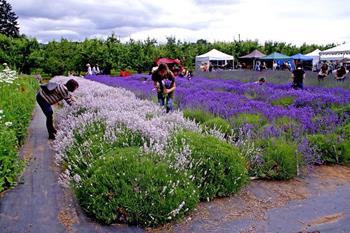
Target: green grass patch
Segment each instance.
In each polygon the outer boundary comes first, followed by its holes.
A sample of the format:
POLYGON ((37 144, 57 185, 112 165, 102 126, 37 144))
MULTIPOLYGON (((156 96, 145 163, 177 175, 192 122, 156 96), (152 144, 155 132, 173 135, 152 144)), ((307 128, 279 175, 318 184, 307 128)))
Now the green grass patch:
POLYGON ((286 107, 290 105, 294 102, 295 98, 296 97, 291 96, 288 96, 278 99, 272 101, 271 104, 275 106, 281 106, 286 107))
POLYGON ((185 117, 195 121, 198 123, 203 123, 209 120, 214 117, 212 114, 207 112, 200 109, 186 109, 183 111, 184 117, 185 117))

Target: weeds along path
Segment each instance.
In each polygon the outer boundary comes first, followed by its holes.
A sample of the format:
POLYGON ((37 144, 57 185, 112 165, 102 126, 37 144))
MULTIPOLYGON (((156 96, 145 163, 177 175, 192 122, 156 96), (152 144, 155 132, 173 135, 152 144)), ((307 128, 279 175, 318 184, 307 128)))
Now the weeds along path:
POLYGON ((85 216, 74 199, 69 189, 63 188, 58 182, 59 169, 54 160, 54 152, 50 147, 50 143, 47 138, 47 133, 45 123, 46 120, 40 108, 37 105, 33 119, 30 125, 27 139, 19 155, 26 161, 25 170, 17 187, 2 194, 0 198, 0 233, 46 233, 81 232, 88 233, 99 232, 103 233, 112 232, 145 232, 137 227, 129 227, 125 225, 103 226, 92 221, 85 216))

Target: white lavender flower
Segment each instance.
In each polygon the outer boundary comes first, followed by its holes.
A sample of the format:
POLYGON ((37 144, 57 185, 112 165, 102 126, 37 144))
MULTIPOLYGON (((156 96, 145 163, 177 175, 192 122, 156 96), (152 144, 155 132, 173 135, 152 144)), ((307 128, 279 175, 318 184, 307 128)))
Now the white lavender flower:
POLYGON ((8 127, 10 127, 14 124, 11 122, 5 122, 5 126, 8 127))

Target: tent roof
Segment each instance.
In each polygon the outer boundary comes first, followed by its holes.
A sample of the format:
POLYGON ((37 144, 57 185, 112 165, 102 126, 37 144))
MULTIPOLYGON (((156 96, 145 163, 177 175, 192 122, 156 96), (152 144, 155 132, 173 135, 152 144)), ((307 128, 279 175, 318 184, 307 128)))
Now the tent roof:
POLYGON ((309 60, 313 60, 313 58, 309 56, 305 56, 305 55, 299 53, 297 54, 296 54, 290 57, 296 60, 305 60, 303 61, 309 60))
POLYGON ((258 50, 256 48, 255 50, 248 54, 244 56, 239 57, 242 59, 246 58, 247 59, 261 58, 259 57, 267 56, 258 50))
POLYGON ((343 44, 326 50, 322 52, 320 52, 320 55, 329 55, 346 54, 350 54, 350 43, 345 43, 347 44, 343 44))
POLYGON ((156 60, 156 64, 158 65, 162 63, 170 64, 175 63, 175 64, 179 64, 181 63, 179 59, 164 58, 160 58, 156 60))
POLYGON ((262 60, 288 60, 292 58, 288 56, 280 53, 274 52, 266 56, 259 58, 262 60))
POLYGON ((322 50, 317 49, 305 55, 308 56, 319 56, 319 54, 321 51, 322 50))
POLYGON ((212 50, 204 54, 197 56, 195 57, 198 58, 207 58, 209 60, 233 60, 233 56, 229 55, 215 49, 212 49, 212 50))

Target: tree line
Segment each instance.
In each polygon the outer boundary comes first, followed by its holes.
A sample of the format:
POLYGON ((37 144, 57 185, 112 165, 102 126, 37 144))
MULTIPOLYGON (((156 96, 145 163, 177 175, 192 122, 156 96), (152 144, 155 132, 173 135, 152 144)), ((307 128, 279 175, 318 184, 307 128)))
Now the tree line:
POLYGON ((95 64, 99 64, 106 74, 122 69, 137 70, 147 72, 157 58, 162 57, 177 58, 181 60, 184 66, 190 68, 194 67, 195 56, 205 53, 214 48, 228 54, 234 55, 235 59, 257 49, 266 54, 268 54, 276 51, 290 56, 297 53, 308 53, 318 48, 322 50, 336 46, 333 44, 329 44, 324 46, 312 44, 310 45, 305 44, 298 46, 283 42, 268 41, 262 44, 255 40, 224 42, 215 42, 211 43, 205 40, 201 39, 194 42, 185 42, 178 40, 174 37, 168 37, 166 43, 159 43, 154 39, 148 38, 142 41, 130 39, 128 42, 123 43, 113 34, 104 40, 100 39, 86 39, 80 42, 70 41, 66 39, 62 39, 59 41, 51 41, 46 44, 41 44, 34 38, 29 38, 23 35, 17 38, 7 36, 0 33, 0 64, 5 62, 14 69, 26 74, 46 74, 50 76, 64 74, 70 71, 80 73, 86 71, 86 63, 95 64))

